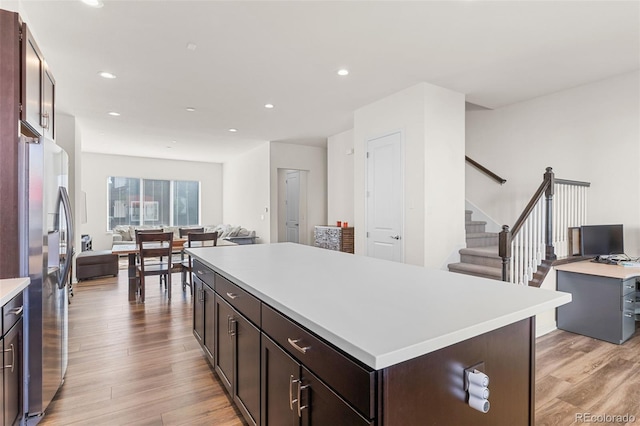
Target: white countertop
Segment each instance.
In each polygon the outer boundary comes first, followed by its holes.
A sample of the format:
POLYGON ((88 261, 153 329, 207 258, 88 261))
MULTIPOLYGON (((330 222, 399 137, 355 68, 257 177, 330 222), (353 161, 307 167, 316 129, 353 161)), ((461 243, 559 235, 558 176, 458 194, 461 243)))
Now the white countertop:
POLYGON ((7 303, 28 286, 31 280, 28 277, 24 278, 0 279, 0 306, 3 306, 7 303))
POLYGON ((291 243, 186 249, 194 256, 247 291, 370 367, 378 370, 451 345, 554 308, 571 301, 570 294, 463 275, 291 243))

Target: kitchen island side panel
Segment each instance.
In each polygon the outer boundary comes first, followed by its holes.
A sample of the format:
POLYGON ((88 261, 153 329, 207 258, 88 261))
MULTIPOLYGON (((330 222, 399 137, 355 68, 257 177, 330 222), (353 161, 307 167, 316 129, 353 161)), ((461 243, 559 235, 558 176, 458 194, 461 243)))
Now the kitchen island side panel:
POLYGON ((534 318, 529 318, 402 363, 383 369, 381 381, 381 426, 402 425, 460 425, 491 426, 534 425, 534 349, 535 342, 533 338, 534 318), (482 362, 481 370, 489 376, 490 408, 486 414, 469 407, 464 387, 464 369, 482 362))

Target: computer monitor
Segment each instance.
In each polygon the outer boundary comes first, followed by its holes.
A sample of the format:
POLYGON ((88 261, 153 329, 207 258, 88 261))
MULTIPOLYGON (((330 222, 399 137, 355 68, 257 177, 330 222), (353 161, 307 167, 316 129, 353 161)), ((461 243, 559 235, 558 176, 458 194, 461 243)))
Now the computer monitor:
POLYGON ((603 255, 620 254, 624 253, 623 234, 623 224, 617 224, 615 225, 590 225, 581 227, 581 252, 583 256, 596 256, 603 255))

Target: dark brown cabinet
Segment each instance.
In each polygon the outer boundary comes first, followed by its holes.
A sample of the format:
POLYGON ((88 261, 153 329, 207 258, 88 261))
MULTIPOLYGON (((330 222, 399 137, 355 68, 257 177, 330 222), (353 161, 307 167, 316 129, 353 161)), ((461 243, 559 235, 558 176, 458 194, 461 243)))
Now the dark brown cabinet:
POLYGON ((22 24, 22 66, 21 89, 21 120, 27 124, 36 133, 55 140, 55 80, 45 61, 44 57, 26 24, 22 24))
POLYGON ((322 381, 288 354, 263 333, 262 340, 262 413, 263 425, 325 425, 346 426, 371 425, 374 423, 365 419, 322 381))
POLYGON ((8 303, 2 307, 3 319, 3 334, 0 340, 0 347, 2 354, 0 358, 2 362, 1 377, 1 398, 3 417, 2 421, 5 426, 20 424, 22 419, 23 367, 22 363, 23 353, 23 321, 22 317, 23 305, 23 297, 21 292, 8 303))
POLYGON ((20 424, 22 409, 22 361, 23 321, 21 318, 3 338, 4 358, 4 366, 3 370, 4 376, 3 380, 4 396, 3 400, 4 404, 4 426, 20 424))
POLYGON ((220 296, 216 295, 215 300, 216 336, 215 369, 227 389, 245 418, 251 424, 256 425, 260 424, 260 330, 235 309, 220 296))
POLYGON ((203 348, 209 360, 213 365, 214 355, 214 336, 215 332, 214 317, 214 290, 197 276, 193 276, 193 334, 203 348))

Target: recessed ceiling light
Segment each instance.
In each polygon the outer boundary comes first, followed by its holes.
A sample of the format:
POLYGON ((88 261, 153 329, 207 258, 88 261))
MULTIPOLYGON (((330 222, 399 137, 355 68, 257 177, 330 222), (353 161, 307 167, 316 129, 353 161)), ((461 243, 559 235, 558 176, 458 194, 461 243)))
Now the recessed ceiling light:
POLYGON ((268 103, 264 105, 265 108, 270 109, 274 108, 274 105, 269 103, 268 103))
POLYGON ((112 73, 104 71, 99 73, 100 76, 106 79, 115 79, 116 77, 116 75, 112 73))
POLYGON ((172 140, 171 143, 175 144, 178 142, 176 140, 172 140))
POLYGON ((341 76, 347 76, 349 74, 349 70, 345 69, 341 69, 337 71, 337 74, 341 76))
POLYGON ((84 2, 85 4, 95 8, 100 8, 104 6, 104 4, 102 0, 82 0, 83 4, 84 2))
POLYGON ((120 116, 121 114, 117 112, 112 111, 112 112, 107 113, 112 116, 120 116))
POLYGON ((188 107, 187 106, 186 111, 191 112, 197 111, 196 110, 196 109, 192 107, 188 107))
POLYGON ((233 128, 228 129, 229 132, 237 132, 237 129, 233 128))
POLYGON ((173 149, 173 146, 166 146, 166 148, 171 149, 173 149))
POLYGON ((194 43, 188 42, 186 48, 191 51, 195 51, 197 47, 198 46, 194 43))

